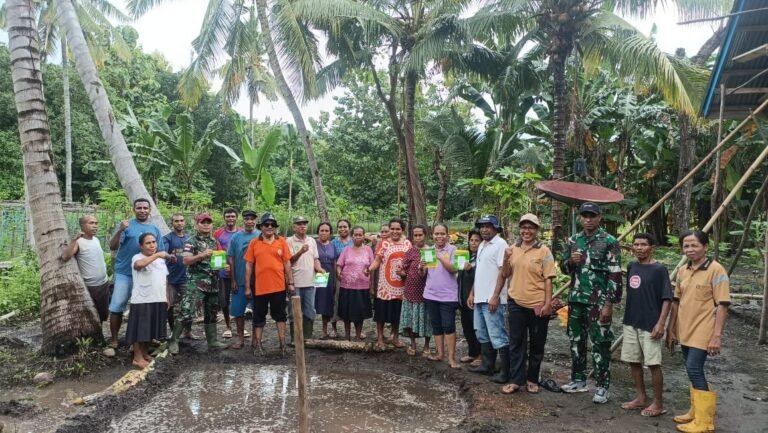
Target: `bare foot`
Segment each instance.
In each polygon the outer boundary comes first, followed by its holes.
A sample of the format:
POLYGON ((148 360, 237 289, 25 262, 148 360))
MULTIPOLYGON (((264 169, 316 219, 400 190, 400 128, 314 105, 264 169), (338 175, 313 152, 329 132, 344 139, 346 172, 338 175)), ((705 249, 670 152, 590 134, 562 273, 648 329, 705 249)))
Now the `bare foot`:
POLYGON ((142 358, 138 360, 136 359, 133 360, 132 365, 137 368, 142 370, 148 366, 149 364, 147 361, 142 358))
POLYGON ((238 350, 242 348, 244 345, 244 341, 238 341, 230 345, 230 349, 238 350))
POLYGON ((143 354, 143 359, 148 362, 148 363, 152 361, 152 357, 148 354, 144 355, 143 354))
POLYGON ((627 410, 640 410, 646 407, 648 404, 645 398, 638 397, 631 401, 623 403, 621 406, 622 409, 627 410))

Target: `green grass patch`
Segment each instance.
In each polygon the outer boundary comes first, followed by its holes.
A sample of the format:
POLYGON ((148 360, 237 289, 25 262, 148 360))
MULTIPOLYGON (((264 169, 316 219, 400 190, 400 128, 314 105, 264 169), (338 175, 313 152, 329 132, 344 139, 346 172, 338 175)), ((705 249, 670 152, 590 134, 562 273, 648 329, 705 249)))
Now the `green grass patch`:
POLYGON ((37 257, 30 250, 22 256, 12 261, 12 268, 0 271, 0 316, 15 310, 21 315, 36 313, 39 311, 40 301, 40 280, 37 257))

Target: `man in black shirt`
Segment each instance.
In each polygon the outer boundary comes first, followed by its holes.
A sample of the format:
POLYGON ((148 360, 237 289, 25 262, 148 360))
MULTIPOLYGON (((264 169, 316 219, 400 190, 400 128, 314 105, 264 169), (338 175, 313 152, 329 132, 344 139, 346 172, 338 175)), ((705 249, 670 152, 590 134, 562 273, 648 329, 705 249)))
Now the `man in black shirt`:
POLYGON ((661 367, 663 340, 667 318, 673 296, 668 272, 664 265, 657 263, 653 258, 656 242, 653 236, 647 233, 637 233, 633 240, 633 252, 637 260, 629 263, 627 270, 627 284, 626 307, 623 325, 623 340, 621 360, 630 363, 637 394, 634 400, 621 404, 624 410, 641 410, 641 416, 654 417, 665 413, 662 402, 663 376, 661 367), (643 375, 643 364, 649 368, 652 374, 653 402, 648 405, 643 375))

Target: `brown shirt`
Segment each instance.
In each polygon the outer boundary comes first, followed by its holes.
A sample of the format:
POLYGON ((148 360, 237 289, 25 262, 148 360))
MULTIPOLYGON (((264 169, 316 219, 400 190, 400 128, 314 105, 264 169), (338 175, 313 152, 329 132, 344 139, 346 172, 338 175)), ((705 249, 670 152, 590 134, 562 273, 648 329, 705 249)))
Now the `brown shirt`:
POLYGON ((512 273, 508 291, 508 295, 519 305, 528 308, 541 307, 545 301, 545 283, 547 279, 555 278, 556 270, 554 258, 549 248, 539 240, 532 247, 527 247, 522 244, 522 240, 518 240, 512 245, 512 252, 508 260, 512 273))
POLYGON ((679 301, 677 320, 678 339, 681 345, 706 350, 715 328, 715 309, 718 304, 730 305, 729 279, 726 270, 718 262, 708 259, 695 269, 690 262, 679 270, 673 299, 679 301))

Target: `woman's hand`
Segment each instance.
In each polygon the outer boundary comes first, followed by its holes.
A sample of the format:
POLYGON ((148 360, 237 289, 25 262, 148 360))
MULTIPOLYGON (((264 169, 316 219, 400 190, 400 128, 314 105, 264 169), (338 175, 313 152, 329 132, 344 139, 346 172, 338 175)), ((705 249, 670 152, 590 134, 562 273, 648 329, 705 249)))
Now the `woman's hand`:
POLYGON ((677 339, 676 332, 671 329, 668 329, 666 339, 666 346, 672 353, 674 350, 674 348, 677 343, 677 339))
POLYGON ((721 349, 721 338, 717 336, 712 336, 712 337, 709 342, 707 348, 708 354, 711 356, 717 355, 720 353, 721 349))

